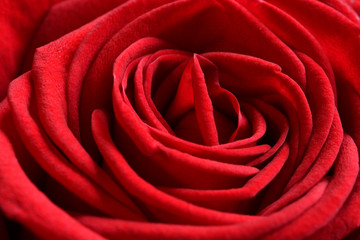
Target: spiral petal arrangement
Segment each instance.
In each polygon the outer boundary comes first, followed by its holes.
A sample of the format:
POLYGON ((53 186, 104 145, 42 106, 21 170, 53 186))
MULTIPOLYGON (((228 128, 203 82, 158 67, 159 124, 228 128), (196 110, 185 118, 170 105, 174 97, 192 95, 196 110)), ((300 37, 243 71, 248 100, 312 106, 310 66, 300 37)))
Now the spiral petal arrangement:
POLYGON ((358 230, 360 223, 359 147, 360 143, 360 64, 360 19, 357 13, 360 4, 336 0, 265 0, 176 0, 168 0, 94 1, 75 0, 55 3, 40 25, 23 64, 24 73, 11 82, 6 96, 0 105, 0 211, 6 218, 17 222, 37 236, 46 239, 340 239, 358 230), (79 14, 80 8, 92 10, 86 16, 79 14), (72 19, 57 22, 66 12, 72 19))

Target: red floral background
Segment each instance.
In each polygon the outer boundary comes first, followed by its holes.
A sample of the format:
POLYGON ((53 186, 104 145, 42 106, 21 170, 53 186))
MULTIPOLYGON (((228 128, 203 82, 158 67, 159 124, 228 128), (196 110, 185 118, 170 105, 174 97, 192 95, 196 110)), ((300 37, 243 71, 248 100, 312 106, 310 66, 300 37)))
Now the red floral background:
POLYGON ((0 0, 0 182, 0 239, 357 239, 360 232, 360 184, 359 175, 360 115, 360 1, 330 0, 127 0, 38 0, 0 0))

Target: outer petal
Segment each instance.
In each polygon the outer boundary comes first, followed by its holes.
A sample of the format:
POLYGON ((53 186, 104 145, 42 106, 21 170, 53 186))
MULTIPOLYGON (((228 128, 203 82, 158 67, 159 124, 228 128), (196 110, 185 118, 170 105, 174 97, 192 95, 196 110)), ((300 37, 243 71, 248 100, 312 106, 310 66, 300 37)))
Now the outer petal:
POLYGON ((23 0, 16 1, 8 0, 0 0, 0 30, 1 34, 0 43, 0 100, 2 100, 5 96, 8 84, 11 80, 15 78, 20 68, 22 62, 22 58, 37 28, 48 9, 54 4, 62 0, 40 0, 35 2, 23 0))
MULTIPOLYGON (((22 145, 19 139, 10 123, 11 121, 10 109, 6 98, 0 105, 0 185, 0 209, 8 218, 19 222, 41 237, 48 239, 103 239, 99 235, 84 227, 55 205, 40 191, 36 187, 29 179, 19 164, 18 156, 25 150, 17 147, 22 145), (61 231, 57 230, 61 225, 61 231)), ((26 78, 29 76, 24 74, 21 78, 26 78)))

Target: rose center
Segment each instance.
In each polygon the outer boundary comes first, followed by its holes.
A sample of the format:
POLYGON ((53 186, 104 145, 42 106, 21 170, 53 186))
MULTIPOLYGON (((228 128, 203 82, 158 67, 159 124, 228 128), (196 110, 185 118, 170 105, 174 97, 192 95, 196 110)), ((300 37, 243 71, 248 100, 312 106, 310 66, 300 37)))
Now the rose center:
POLYGON ((240 109, 240 105, 237 98, 229 91, 220 87, 218 70, 215 65, 205 58, 196 54, 192 56, 186 53, 182 61, 176 62, 177 66, 169 66, 169 58, 176 59, 180 58, 177 54, 160 56, 153 62, 148 65, 147 72, 152 74, 152 76, 145 76, 145 90, 147 87, 147 81, 151 81, 151 100, 161 116, 171 129, 176 136, 185 140, 197 143, 211 146, 230 142, 250 136, 251 132, 250 126, 245 114, 240 109))

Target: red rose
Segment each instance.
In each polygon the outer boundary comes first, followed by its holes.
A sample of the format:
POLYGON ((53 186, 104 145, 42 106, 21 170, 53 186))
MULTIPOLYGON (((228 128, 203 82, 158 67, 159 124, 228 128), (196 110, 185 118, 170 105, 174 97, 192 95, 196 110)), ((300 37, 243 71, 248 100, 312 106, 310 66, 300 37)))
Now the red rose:
POLYGON ((360 11, 360 1, 328 0, 257 0, 128 0, 43 0, 34 2, 1 0, 0 20, 1 40, 0 57, 0 166, 0 239, 7 239, 257 239, 338 239, 359 237, 360 217, 359 153, 360 141, 360 19, 356 11, 360 11))

